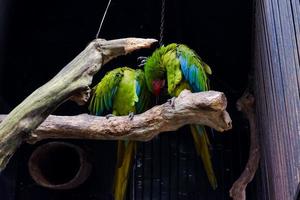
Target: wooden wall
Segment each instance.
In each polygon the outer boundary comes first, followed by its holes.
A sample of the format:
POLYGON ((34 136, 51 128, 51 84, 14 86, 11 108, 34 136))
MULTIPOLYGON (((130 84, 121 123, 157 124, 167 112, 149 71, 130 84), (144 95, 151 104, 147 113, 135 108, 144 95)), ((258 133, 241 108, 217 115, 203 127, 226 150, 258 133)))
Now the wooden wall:
POLYGON ((296 194, 299 189, 300 175, 300 80, 300 68, 299 64, 300 54, 300 7, 299 0, 256 0, 254 61, 255 71, 255 88, 259 130, 261 135, 262 155, 262 162, 261 160, 263 190, 261 199, 284 200, 289 200, 296 199, 296 194))

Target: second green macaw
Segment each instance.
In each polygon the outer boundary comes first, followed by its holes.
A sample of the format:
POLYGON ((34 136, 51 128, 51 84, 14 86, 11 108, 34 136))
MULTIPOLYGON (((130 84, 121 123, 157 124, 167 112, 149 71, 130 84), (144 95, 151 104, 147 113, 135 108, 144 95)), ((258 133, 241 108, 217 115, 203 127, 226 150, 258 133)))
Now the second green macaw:
MULTIPOLYGON (((173 43, 166 46, 162 46, 153 52, 151 56, 144 61, 144 66, 146 82, 149 90, 156 96, 160 95, 164 87, 167 86, 168 94, 173 97, 177 97, 183 89, 188 89, 194 92, 209 91, 209 86, 207 74, 212 74, 210 67, 204 62, 201 59, 195 52, 185 45, 173 43)), ((209 147, 210 145, 209 139, 206 131, 204 127, 199 125, 191 125, 191 130, 197 153, 201 157, 209 181, 213 189, 217 189, 217 181, 213 169, 209 147)))
MULTIPOLYGON (((136 70, 126 67, 120 67, 122 68, 117 68, 107 73, 99 83, 93 88, 91 100, 89 106, 89 111, 93 114, 98 116, 110 112, 116 116, 129 115, 131 119, 134 113, 140 113, 144 111, 147 106, 149 99, 149 93, 145 81, 144 72, 141 70, 136 70)), ((113 192, 115 200, 125 200, 127 184, 136 149, 136 142, 132 141, 118 141, 118 146, 117 163, 114 181, 113 192)))

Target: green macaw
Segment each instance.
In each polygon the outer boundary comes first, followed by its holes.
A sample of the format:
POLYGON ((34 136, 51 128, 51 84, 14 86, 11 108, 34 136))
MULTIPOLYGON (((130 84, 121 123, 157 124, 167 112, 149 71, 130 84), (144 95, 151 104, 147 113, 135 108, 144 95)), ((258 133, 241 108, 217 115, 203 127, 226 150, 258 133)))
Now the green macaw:
MULTIPOLYGON (((145 81, 144 73, 141 69, 136 70, 126 67, 120 67, 122 68, 117 68, 107 73, 99 83, 93 88, 91 100, 89 106, 89 111, 93 114, 98 116, 112 111, 112 115, 118 116, 127 115, 132 119, 134 113, 140 113, 144 111, 148 103, 150 94, 147 89, 145 81)), ((118 141, 118 146, 117 163, 114 182, 113 191, 115 200, 125 200, 127 184, 136 149, 136 142, 132 141, 118 141)))
MULTIPOLYGON (((157 96, 161 93, 163 88, 167 83, 167 90, 169 95, 173 97, 177 97, 183 89, 188 89, 194 92, 209 91, 209 86, 207 74, 212 74, 210 67, 205 63, 200 58, 195 52, 185 45, 173 43, 166 46, 162 46, 153 52, 153 54, 143 62, 144 66, 146 82, 148 88, 153 94, 157 96)), ((209 147, 210 143, 204 126, 196 125, 191 125, 191 130, 197 153, 201 157, 209 181, 213 189, 217 189, 217 181, 213 169, 209 147)))

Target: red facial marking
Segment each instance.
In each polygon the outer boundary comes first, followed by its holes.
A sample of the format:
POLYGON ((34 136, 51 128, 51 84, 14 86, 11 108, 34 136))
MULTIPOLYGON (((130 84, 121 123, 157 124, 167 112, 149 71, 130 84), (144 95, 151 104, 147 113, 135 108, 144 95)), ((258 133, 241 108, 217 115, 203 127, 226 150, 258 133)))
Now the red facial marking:
POLYGON ((152 84, 153 88, 153 93, 155 96, 159 96, 160 93, 162 88, 163 88, 165 84, 165 80, 153 80, 152 84))

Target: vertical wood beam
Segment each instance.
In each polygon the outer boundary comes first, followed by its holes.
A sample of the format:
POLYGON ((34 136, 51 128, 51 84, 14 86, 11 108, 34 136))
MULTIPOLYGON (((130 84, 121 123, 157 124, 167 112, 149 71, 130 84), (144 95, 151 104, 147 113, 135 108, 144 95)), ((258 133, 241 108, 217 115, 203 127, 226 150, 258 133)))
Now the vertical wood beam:
POLYGON ((299 1, 293 0, 259 0, 256 2, 255 45, 254 49, 255 85, 255 93, 257 105, 257 117, 259 128, 261 135, 262 159, 261 165, 263 177, 263 187, 264 199, 280 200, 285 199, 294 199, 300 179, 300 76, 300 67, 299 63, 300 57, 300 6, 299 1))

